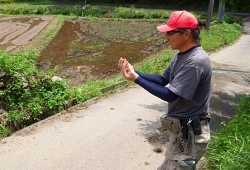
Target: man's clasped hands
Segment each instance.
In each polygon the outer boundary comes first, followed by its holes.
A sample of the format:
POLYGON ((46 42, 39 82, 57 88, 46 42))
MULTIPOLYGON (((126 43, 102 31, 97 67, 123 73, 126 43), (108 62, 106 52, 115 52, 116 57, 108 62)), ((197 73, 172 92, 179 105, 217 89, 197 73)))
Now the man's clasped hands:
POLYGON ((120 58, 118 63, 118 67, 119 67, 125 79, 132 81, 135 81, 138 76, 138 75, 135 71, 133 67, 126 59, 120 58))

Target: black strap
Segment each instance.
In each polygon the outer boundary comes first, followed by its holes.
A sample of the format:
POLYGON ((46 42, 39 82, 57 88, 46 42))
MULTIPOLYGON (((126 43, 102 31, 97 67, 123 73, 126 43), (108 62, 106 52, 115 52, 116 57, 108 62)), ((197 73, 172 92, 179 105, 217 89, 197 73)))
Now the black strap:
POLYGON ((183 139, 188 139, 188 125, 187 127, 188 119, 186 118, 181 118, 180 121, 182 127, 183 139))

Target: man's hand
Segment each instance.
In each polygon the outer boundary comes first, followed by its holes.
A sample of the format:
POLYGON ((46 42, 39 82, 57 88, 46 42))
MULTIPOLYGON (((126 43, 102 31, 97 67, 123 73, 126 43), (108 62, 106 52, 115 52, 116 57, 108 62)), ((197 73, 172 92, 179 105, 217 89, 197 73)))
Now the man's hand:
POLYGON ((138 76, 137 72, 136 74, 134 69, 133 67, 126 59, 120 58, 119 63, 118 61, 118 66, 120 69, 125 79, 132 81, 135 81, 138 76))

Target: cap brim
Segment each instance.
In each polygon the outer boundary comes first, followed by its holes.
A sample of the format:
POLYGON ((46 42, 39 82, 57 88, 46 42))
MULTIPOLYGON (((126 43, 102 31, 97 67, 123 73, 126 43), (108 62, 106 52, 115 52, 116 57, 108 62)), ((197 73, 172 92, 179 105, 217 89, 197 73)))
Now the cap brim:
POLYGON ((161 32, 166 32, 176 29, 176 28, 169 27, 169 26, 165 24, 165 25, 158 26, 157 29, 161 32))

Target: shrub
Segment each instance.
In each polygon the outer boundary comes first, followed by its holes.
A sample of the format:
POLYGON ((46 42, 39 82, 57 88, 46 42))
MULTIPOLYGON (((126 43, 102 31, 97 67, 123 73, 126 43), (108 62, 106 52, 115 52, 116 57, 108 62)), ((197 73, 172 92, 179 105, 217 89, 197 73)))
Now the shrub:
POLYGON ((88 8, 83 11, 83 16, 90 17, 101 17, 107 12, 104 10, 101 9, 103 8, 95 7, 92 6, 88 8))
POLYGON ((15 130, 17 130, 40 120, 44 118, 59 112, 59 111, 63 110, 63 104, 69 100, 69 92, 67 84, 62 80, 52 81, 51 77, 55 76, 54 71, 43 72, 39 72, 34 65, 34 57, 37 55, 31 51, 20 51, 15 54, 7 54, 6 52, 0 51, 0 66, 2 75, 1 76, 1 81, 5 85, 1 88, 0 95, 0 100, 5 104, 3 108, 6 112, 7 126, 11 127, 15 130))

